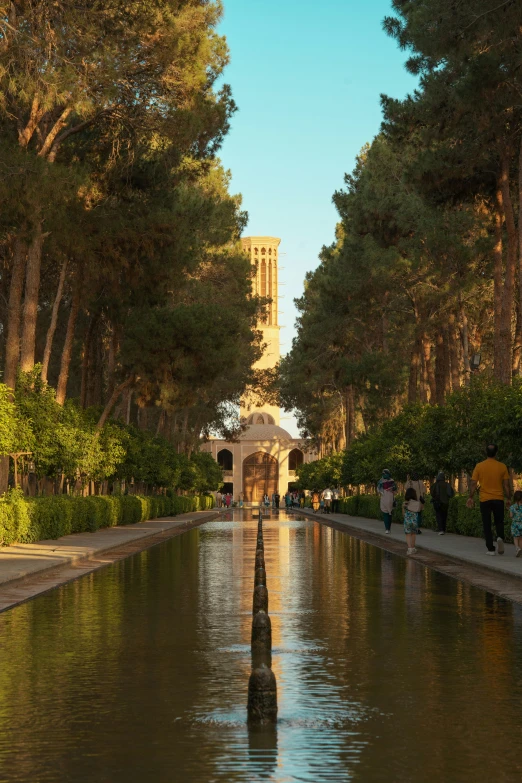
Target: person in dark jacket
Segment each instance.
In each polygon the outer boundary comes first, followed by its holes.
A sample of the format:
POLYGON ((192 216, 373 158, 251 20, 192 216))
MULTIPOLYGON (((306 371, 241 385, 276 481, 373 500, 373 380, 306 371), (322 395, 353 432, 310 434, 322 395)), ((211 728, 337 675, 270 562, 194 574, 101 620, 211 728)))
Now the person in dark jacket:
POLYGON ((444 535, 446 531, 447 520, 450 500, 455 494, 452 486, 447 481, 444 473, 440 472, 430 490, 431 497, 435 512, 438 531, 438 535, 444 535))

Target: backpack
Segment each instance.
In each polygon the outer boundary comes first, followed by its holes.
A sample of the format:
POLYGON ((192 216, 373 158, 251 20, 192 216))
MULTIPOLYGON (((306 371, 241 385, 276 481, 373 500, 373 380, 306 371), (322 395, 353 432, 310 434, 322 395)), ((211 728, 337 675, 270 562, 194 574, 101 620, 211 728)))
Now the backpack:
POLYGON ((454 497, 454 491, 450 484, 445 481, 437 481, 434 486, 432 492, 432 500, 433 504, 436 508, 442 505, 449 505, 450 498, 454 497))

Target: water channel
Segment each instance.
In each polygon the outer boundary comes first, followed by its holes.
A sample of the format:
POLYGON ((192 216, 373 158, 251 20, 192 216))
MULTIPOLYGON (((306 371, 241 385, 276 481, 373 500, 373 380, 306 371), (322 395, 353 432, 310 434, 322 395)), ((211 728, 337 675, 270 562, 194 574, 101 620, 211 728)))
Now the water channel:
POLYGON ((278 680, 279 716, 276 728, 249 732, 246 719, 256 522, 248 511, 234 511, 172 540, 78 580, 0 615, 0 781, 131 783, 143 781, 193 783, 270 781, 324 783, 396 781, 499 783, 522 780, 522 608, 310 520, 281 514, 265 522, 265 549, 274 645, 273 668, 278 680))

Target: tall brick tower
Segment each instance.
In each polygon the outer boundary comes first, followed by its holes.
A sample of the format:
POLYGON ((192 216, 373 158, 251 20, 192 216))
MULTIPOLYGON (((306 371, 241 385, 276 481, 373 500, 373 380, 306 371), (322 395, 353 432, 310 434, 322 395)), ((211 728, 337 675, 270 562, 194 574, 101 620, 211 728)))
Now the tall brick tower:
MULTIPOLYGON (((269 297, 272 301, 268 308, 265 320, 257 325, 263 334, 263 341, 267 346, 263 355, 256 365, 256 369, 268 369, 274 367, 280 358, 280 340, 278 320, 278 250, 281 240, 273 237, 247 237, 242 239, 243 249, 248 255, 256 271, 253 283, 254 293, 262 297, 269 297)), ((261 423, 280 425, 280 411, 277 407, 260 403, 254 397, 242 399, 240 413, 241 419, 246 419, 250 425, 261 423), (262 422, 257 420, 263 413, 272 420, 262 422)))

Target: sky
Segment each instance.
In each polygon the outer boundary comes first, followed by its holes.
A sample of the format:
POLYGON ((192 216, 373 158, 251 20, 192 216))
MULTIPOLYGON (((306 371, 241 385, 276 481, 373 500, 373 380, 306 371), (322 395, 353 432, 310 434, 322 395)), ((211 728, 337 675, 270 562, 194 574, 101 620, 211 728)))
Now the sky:
MULTIPOLYGON (((358 151, 379 132, 381 120, 380 93, 399 98, 414 90, 415 82, 403 67, 407 56, 382 30, 382 19, 391 13, 390 0, 224 0, 224 18, 219 32, 226 36, 232 58, 224 76, 239 107, 220 155, 225 167, 232 171, 232 193, 241 193, 250 220, 244 235, 267 235, 281 237, 280 275, 281 347, 283 354, 291 349, 296 311, 292 301, 301 295, 305 273, 317 267, 321 248, 334 242, 337 214, 332 202, 332 194, 343 187, 345 172, 352 172, 358 151)), ((292 416, 280 422, 294 436, 299 435, 292 416)))

